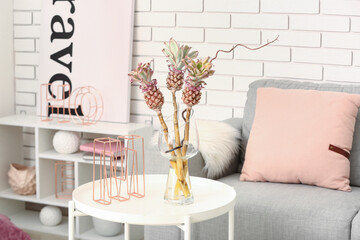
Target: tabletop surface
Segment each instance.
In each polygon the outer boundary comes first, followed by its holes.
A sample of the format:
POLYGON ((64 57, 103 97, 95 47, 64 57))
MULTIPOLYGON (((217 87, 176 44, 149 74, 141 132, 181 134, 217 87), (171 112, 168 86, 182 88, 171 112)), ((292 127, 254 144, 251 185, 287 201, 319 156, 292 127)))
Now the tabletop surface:
POLYGON ((73 199, 75 203, 75 208, 83 213, 110 221, 144 225, 174 225, 184 223, 184 216, 190 216, 192 222, 197 222, 209 219, 224 214, 233 209, 235 203, 236 193, 233 188, 221 182, 203 178, 195 177, 190 178, 194 200, 194 204, 180 206, 166 203, 163 198, 166 185, 167 175, 145 175, 146 194, 144 198, 137 198, 132 196, 130 200, 123 202, 112 200, 111 205, 103 205, 93 201, 93 183, 90 182, 80 186, 73 191, 73 199))

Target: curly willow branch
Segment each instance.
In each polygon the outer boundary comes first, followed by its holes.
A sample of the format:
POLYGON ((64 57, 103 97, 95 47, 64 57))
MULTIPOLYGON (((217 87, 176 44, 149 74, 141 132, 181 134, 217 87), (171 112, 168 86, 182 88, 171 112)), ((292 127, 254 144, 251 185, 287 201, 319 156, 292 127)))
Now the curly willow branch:
POLYGON ((265 44, 256 48, 251 48, 245 45, 241 44, 237 44, 231 49, 227 51, 225 50, 218 50, 216 53, 215 57, 210 60, 210 63, 218 57, 219 52, 229 53, 233 51, 236 47, 241 46, 247 49, 252 50, 258 50, 271 44, 275 42, 276 41, 278 41, 279 35, 275 38, 275 39, 269 42, 268 42, 265 44))

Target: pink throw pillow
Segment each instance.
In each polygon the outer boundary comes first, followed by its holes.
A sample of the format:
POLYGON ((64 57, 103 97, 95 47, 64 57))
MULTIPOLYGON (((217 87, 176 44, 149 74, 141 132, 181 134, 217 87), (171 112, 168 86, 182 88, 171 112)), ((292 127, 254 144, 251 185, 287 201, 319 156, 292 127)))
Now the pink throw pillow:
POLYGON ((246 151, 245 161, 240 178, 241 181, 251 181, 293 183, 300 183, 347 191, 351 191, 349 184, 350 163, 349 157, 353 139, 354 127, 360 103, 360 95, 335 92, 327 92, 311 90, 287 90, 272 88, 258 88, 257 95, 255 116, 246 151))

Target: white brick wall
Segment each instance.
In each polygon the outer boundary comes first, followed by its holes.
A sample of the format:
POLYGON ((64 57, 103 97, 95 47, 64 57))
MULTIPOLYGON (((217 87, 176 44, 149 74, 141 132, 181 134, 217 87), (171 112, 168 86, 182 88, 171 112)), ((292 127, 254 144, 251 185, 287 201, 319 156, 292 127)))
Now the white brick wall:
MULTIPOLYGON (((259 78, 297 79, 320 82, 338 82, 343 83, 360 82, 360 0, 354 0, 195 0, 136 0, 133 58, 133 67, 139 62, 154 59, 155 72, 153 77, 157 78, 167 101, 164 106, 164 114, 170 114, 172 108, 165 82, 167 71, 166 61, 161 52, 163 42, 171 37, 200 51, 200 57, 214 56, 218 49, 229 49, 236 43, 248 44, 253 47, 263 44, 279 35, 279 41, 272 46, 255 52, 242 48, 237 48, 234 53, 227 54, 219 53, 219 59, 214 61, 216 71, 216 75, 207 80, 208 84, 205 88, 201 102, 195 109, 197 118, 220 120, 231 117, 242 117, 248 84, 259 78)), ((14 0, 14 35, 16 90, 17 113, 35 114, 36 110, 36 96, 38 69, 41 0, 14 0)), ((140 92, 133 85, 131 100, 131 120, 141 122, 154 118, 154 124, 157 125, 157 120, 153 111, 149 110, 143 100, 140 92)), ((31 159, 31 150, 27 149, 24 153, 31 159)), ((27 140, 25 145, 32 147, 31 140, 27 140)))

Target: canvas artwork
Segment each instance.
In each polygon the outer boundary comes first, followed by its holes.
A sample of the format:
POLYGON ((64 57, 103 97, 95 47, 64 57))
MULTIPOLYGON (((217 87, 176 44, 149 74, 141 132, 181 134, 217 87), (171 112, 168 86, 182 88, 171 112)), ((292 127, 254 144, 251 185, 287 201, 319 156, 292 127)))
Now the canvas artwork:
POLYGON ((127 74, 131 68, 134 0, 79 0, 75 1, 69 0, 43 0, 42 14, 40 48, 40 68, 39 85, 48 84, 46 88, 49 97, 56 102, 64 100, 61 108, 51 108, 52 101, 46 100, 46 94, 38 94, 38 115, 54 115, 58 113, 69 115, 91 115, 95 106, 102 113, 96 117, 101 121, 129 122, 130 94, 130 86, 127 74), (89 86, 92 88, 83 88, 89 86))

